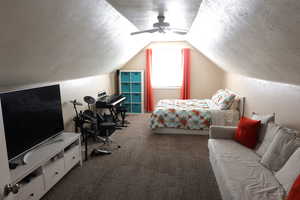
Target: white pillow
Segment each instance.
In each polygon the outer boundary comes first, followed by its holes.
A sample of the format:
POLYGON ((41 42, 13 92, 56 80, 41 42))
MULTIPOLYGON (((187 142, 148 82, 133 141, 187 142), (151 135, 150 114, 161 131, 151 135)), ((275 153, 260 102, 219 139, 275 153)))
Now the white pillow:
POLYGON ((279 181, 286 191, 288 193, 292 185, 300 173, 300 148, 297 148, 297 149, 291 156, 285 164, 279 171, 275 173, 275 176, 277 179, 279 181))
POLYGON ((232 93, 230 93, 222 89, 219 89, 216 94, 212 96, 212 102, 221 110, 225 110, 229 109, 232 104, 234 100, 236 95, 232 93))
POLYGON ((221 96, 224 91, 223 89, 219 89, 212 97, 211 99, 213 103, 217 104, 218 100, 221 96))
POLYGON ((267 124, 267 126, 266 130, 264 134, 264 138, 261 143, 257 146, 255 151, 258 155, 263 156, 266 151, 276 135, 279 131, 281 127, 279 125, 272 122, 271 122, 267 124))
POLYGON ((257 120, 261 121, 261 126, 259 130, 259 136, 258 141, 260 144, 263 140, 265 136, 265 131, 266 133, 267 126, 269 122, 275 122, 275 113, 266 115, 260 115, 257 113, 253 112, 251 117, 253 120, 257 120))
POLYGON ((296 132, 290 131, 288 131, 292 129, 282 128, 281 128, 272 141, 267 150, 264 154, 261 159, 261 163, 268 168, 273 171, 278 171, 285 163, 297 147, 295 141, 296 143, 296 132))
POLYGON ((226 92, 230 94, 234 94, 235 96, 235 97, 229 109, 230 110, 240 110, 240 105, 241 97, 237 95, 230 90, 229 89, 225 89, 226 92))
POLYGON ((236 96, 233 101, 233 102, 230 107, 229 110, 239 110, 240 108, 240 103, 241 99, 240 98, 236 96))

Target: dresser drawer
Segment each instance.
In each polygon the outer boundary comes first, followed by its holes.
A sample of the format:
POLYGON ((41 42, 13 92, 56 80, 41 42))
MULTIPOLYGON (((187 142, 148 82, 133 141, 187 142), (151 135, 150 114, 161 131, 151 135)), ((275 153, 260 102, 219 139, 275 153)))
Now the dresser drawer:
POLYGON ((64 156, 65 162, 65 171, 66 173, 78 163, 79 163, 81 159, 80 150, 79 146, 76 146, 71 149, 65 152, 64 156))
POLYGON ((59 159, 50 162, 45 165, 44 168, 45 181, 46 191, 47 191, 63 177, 65 173, 64 168, 65 168, 64 164, 64 160, 63 158, 59 158, 59 159))
POLYGON ((29 183, 25 183, 20 185, 20 189, 15 198, 17 200, 39 200, 42 196, 44 193, 44 184, 43 177, 44 176, 40 175, 39 176, 32 178, 29 183))

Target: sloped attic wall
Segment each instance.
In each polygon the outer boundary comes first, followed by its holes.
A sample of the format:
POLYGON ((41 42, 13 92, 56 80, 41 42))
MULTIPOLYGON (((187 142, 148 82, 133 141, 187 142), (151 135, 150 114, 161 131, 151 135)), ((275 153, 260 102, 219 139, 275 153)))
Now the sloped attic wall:
POLYGON ((295 128, 300 131, 300 119, 299 115, 300 111, 300 86, 298 85, 285 84, 276 82, 261 80, 247 77, 236 74, 226 73, 225 76, 225 87, 237 92, 241 94, 246 97, 245 112, 247 116, 251 116, 251 112, 257 112, 262 114, 275 113, 276 122, 287 126, 291 128, 295 128))
POLYGON ((300 85, 300 0, 290 0, 286 1, 278 0, 231 0, 227 1, 221 0, 203 0, 197 16, 189 34, 188 41, 221 67, 227 71, 261 79, 276 81, 300 85))
POLYGON ((133 25, 104 0, 91 0, 87 1, 79 0, 52 0, 48 1, 34 0, 19 1, 13 0, 6 0, 1 1, 0 12, 0 83, 1 86, 10 85, 19 85, 31 83, 71 79, 106 73, 125 63, 148 43, 148 40, 142 36, 131 37, 129 33, 133 31, 137 31, 136 27, 133 25))
POLYGON ((188 37, 190 42, 212 60, 228 72, 225 75, 224 87, 230 88, 246 97, 246 115, 250 116, 253 111, 263 114, 276 112, 276 123, 280 123, 296 129, 300 130, 300 120, 299 116, 300 108, 300 19, 300 1, 294 0, 283 1, 279 0, 254 0, 250 1, 244 0, 232 0, 228 1, 218 0, 204 0, 201 5, 199 12, 188 37), (281 82, 290 83, 285 84, 281 82))

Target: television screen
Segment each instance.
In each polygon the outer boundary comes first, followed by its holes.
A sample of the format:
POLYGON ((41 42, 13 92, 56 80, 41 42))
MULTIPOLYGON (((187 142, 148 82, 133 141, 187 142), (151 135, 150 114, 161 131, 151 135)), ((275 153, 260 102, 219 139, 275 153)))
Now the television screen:
POLYGON ((49 138, 60 133, 64 130, 64 126, 62 112, 60 89, 59 85, 49 86, 0 94, 4 127, 6 139, 8 155, 9 160, 10 160, 29 150, 49 138))

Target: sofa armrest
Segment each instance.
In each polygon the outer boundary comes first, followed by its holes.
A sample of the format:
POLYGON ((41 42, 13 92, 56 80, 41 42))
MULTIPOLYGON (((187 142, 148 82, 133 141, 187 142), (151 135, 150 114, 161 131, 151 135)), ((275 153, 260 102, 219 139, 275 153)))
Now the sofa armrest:
POLYGON ((209 131, 209 138, 212 139, 233 139, 234 137, 235 131, 237 127, 231 126, 221 126, 211 125, 209 131))

